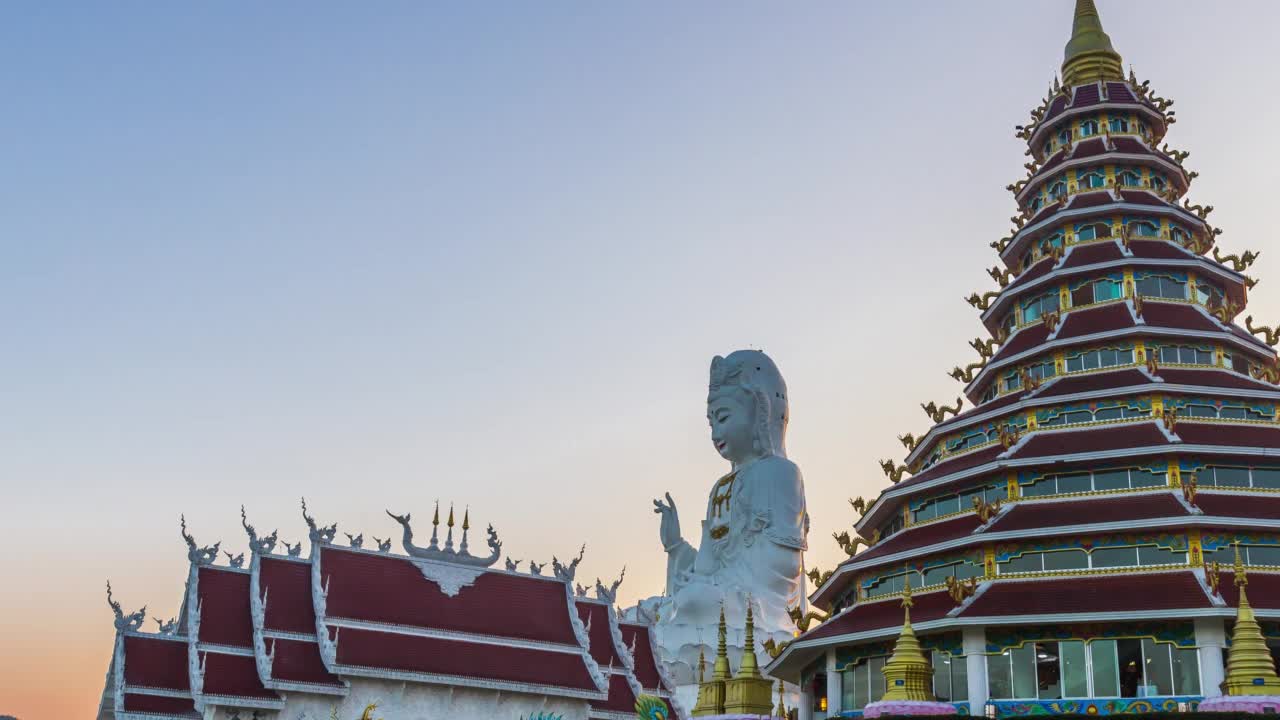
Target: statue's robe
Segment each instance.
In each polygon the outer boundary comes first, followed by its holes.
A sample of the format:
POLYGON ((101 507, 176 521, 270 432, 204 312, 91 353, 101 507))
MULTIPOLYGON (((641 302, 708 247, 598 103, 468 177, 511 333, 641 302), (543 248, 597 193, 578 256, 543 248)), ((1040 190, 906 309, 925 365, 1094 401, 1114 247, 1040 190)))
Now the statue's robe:
POLYGON ((765 616, 762 624, 779 630, 787 607, 801 604, 803 597, 803 553, 807 548, 808 521, 802 476, 798 467, 783 456, 771 455, 744 465, 718 481, 709 494, 698 549, 683 539, 668 551, 667 590, 675 616, 671 621, 700 624, 714 622, 722 599, 734 606, 740 606, 742 595, 752 595, 765 616))

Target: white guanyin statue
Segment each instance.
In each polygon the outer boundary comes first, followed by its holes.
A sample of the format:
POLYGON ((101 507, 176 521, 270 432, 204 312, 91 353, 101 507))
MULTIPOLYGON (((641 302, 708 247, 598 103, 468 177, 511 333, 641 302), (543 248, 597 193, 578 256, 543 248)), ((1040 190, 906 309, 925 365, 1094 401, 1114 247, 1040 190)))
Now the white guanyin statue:
POLYGON ((795 630, 786 609, 805 604, 803 553, 807 547, 808 520, 802 475, 798 467, 785 456, 785 432, 789 417, 786 384, 772 360, 761 351, 741 350, 712 361, 707 412, 714 447, 731 465, 730 471, 711 486, 695 547, 684 535, 676 505, 669 493, 653 505, 661 517, 660 538, 667 555, 666 595, 642 601, 634 612, 646 618, 657 617, 656 634, 660 651, 677 684, 685 687, 695 682, 699 648, 713 648, 716 627, 722 602, 730 630, 728 644, 740 653, 748 598, 754 607, 757 643, 770 638, 779 643, 792 637, 795 630))

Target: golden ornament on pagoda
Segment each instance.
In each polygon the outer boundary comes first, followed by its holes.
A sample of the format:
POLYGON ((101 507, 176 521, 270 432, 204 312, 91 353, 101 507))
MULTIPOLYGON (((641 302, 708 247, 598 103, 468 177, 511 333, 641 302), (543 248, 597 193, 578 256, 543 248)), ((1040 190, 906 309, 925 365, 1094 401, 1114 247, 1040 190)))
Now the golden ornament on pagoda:
POLYGON ((936 701, 932 690, 933 678, 933 671, 921 648, 910 621, 910 608, 914 605, 909 581, 905 586, 902 604, 904 611, 904 624, 895 645, 893 654, 883 667, 887 689, 882 701, 936 701))
POLYGON ((1273 696, 1280 695, 1280 679, 1277 675, 1273 659, 1247 598, 1246 589, 1248 582, 1246 571, 1240 557, 1238 540, 1235 545, 1234 581, 1239 591, 1238 609, 1227 666, 1226 678, 1220 687, 1225 695, 1258 695, 1273 696))

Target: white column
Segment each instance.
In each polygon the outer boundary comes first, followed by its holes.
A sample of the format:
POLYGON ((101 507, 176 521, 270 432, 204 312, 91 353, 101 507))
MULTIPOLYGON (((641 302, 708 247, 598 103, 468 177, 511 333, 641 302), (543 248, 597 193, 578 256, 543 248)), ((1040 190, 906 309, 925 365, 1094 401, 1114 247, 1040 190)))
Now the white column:
POLYGON ((962 645, 966 662, 969 704, 971 717, 981 717, 985 716, 988 693, 987 667, 985 651, 985 628, 980 626, 966 626, 962 632, 962 645))
POLYGON ((800 702, 798 710, 798 716, 799 720, 813 720, 813 706, 814 698, 812 684, 812 678, 807 684, 802 686, 800 690, 800 702))
POLYGON ((1224 619, 1217 617, 1206 617, 1194 619, 1195 640, 1198 647, 1198 657, 1200 668, 1201 692, 1206 698, 1222 695, 1221 684, 1225 679, 1224 664, 1225 626, 1224 619))
POLYGON ((827 697, 828 707, 827 711, 828 717, 836 716, 841 710, 842 686, 841 676, 836 669, 836 648, 828 648, 826 659, 827 697))

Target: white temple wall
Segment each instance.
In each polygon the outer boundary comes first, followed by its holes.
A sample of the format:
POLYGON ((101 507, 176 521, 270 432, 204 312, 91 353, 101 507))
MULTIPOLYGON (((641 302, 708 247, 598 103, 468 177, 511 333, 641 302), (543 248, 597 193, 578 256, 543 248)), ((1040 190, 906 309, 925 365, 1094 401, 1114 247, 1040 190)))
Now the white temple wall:
POLYGON ((345 697, 289 693, 285 708, 278 716, 279 720, 328 720, 336 706, 340 720, 356 720, 370 703, 379 703, 371 717, 389 720, 438 720, 445 717, 458 720, 528 719, 540 713, 562 716, 564 720, 586 720, 589 708, 588 701, 584 700, 500 691, 356 678, 350 678, 351 692, 345 697))

